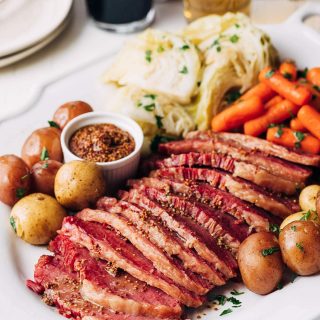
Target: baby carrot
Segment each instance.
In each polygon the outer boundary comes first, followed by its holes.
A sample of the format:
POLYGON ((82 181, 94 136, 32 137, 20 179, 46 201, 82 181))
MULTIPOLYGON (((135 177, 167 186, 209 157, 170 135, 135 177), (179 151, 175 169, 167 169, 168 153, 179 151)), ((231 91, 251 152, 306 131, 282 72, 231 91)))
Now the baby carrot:
POLYGON ((271 124, 278 124, 288 119, 293 115, 296 115, 300 107, 287 100, 283 100, 276 105, 270 108, 267 113, 258 118, 249 121, 244 124, 244 133, 248 135, 254 136, 258 136, 267 130, 271 124))
POLYGON ((267 67, 260 72, 259 76, 259 80, 267 85, 273 90, 288 100, 300 106, 309 102, 312 97, 312 93, 306 88, 290 81, 283 77, 279 72, 274 70, 269 67, 267 67))
POLYGON ((299 110, 298 114, 298 118, 304 126, 305 127, 315 136, 319 139, 320 139, 320 113, 310 106, 309 105, 305 105, 299 110))
POLYGON ((307 80, 314 85, 320 87, 320 67, 310 69, 307 73, 307 80))
POLYGON ((265 105, 265 109, 267 110, 269 109, 280 102, 284 100, 281 96, 277 95, 276 96, 269 100, 265 105))
POLYGON ((247 99, 252 97, 255 96, 259 97, 264 103, 268 101, 273 97, 274 97, 275 93, 273 90, 271 90, 269 86, 263 83, 259 83, 250 89, 245 93, 242 95, 241 99, 247 99))
POLYGON ((289 61, 285 61, 283 62, 282 62, 279 68, 279 72, 283 75, 283 77, 291 81, 295 81, 297 77, 297 70, 296 66, 293 62, 289 61))
POLYGON ((298 131, 294 131, 288 128, 277 127, 273 127, 268 129, 267 134, 267 140, 286 147, 291 148, 295 148, 300 149, 306 153, 317 154, 320 152, 320 141, 316 138, 311 135, 306 134, 298 131))
POLYGON ((305 87, 309 89, 307 90, 310 90, 312 94, 312 98, 309 104, 311 106, 318 110, 320 110, 320 87, 313 85, 309 82, 308 82, 304 79, 299 79, 298 81, 300 85, 305 87))
POLYGON ((303 124, 301 122, 298 118, 295 118, 290 121, 290 128, 294 131, 298 131, 305 132, 307 131, 303 124))
POLYGON ((264 113, 264 106, 260 98, 256 97, 251 97, 251 98, 244 100, 241 99, 237 102, 217 115, 213 117, 211 125, 213 131, 219 132, 226 131, 237 128, 243 125, 245 122, 260 116, 264 113))

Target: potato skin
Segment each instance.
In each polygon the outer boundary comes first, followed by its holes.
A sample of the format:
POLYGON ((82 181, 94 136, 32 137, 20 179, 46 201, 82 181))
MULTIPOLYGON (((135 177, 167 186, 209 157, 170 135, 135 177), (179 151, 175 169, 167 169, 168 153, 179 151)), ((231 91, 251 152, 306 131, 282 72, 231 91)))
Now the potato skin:
POLYGON ((99 198, 105 194, 106 187, 102 168, 93 162, 75 160, 63 165, 58 171, 55 180, 54 190, 57 201, 63 206, 72 210, 80 210, 94 205, 99 198))
POLYGON ((320 192, 318 192, 316 202, 316 211, 319 217, 320 215, 320 192))
POLYGON ((41 161, 36 163, 32 168, 31 173, 32 171, 32 187, 35 192, 43 193, 49 195, 54 196, 54 183, 56 174, 59 169, 63 164, 59 162, 54 160, 47 160, 41 161))
POLYGON ((66 211, 53 197, 39 193, 35 193, 29 195, 18 201, 12 209, 10 218, 10 222, 18 237, 19 237, 28 243, 35 245, 42 245, 46 244, 56 235, 56 231, 60 229, 62 225, 63 219, 66 215, 66 211))
POLYGON ((69 121, 76 117, 80 115, 88 112, 92 112, 93 110, 91 106, 85 102, 81 101, 72 101, 64 104, 59 107, 54 114, 53 119, 53 121, 57 124, 58 124, 61 129, 61 130, 66 126, 69 121))
POLYGON ((29 193, 31 184, 30 173, 29 169, 26 163, 20 158, 14 155, 4 155, 0 157, 0 201, 12 207, 20 198, 29 193))
POLYGON ((260 232, 251 235, 243 241, 239 248, 238 255, 238 262, 241 275, 245 285, 250 290, 258 294, 263 295, 270 293, 275 289, 282 278, 284 269, 284 265, 281 256, 280 250, 264 257, 262 251, 265 249, 269 249, 275 247, 279 248, 279 244, 275 235, 268 232, 260 232))
POLYGON ((314 211, 316 210, 316 203, 317 195, 320 190, 320 186, 318 185, 309 185, 302 190, 299 196, 299 204, 302 210, 305 211, 311 210, 314 211))
POLYGON ((41 154, 44 147, 48 150, 49 159, 58 161, 62 163, 63 155, 60 140, 61 131, 59 129, 52 127, 48 127, 46 128, 41 128, 34 131, 26 140, 22 148, 22 158, 27 164, 30 168, 37 162, 41 161, 41 154))
POLYGON ((293 271, 299 275, 305 276, 314 274, 320 271, 320 227, 312 221, 294 221, 289 224, 280 232, 279 241, 283 259, 286 265, 293 271))

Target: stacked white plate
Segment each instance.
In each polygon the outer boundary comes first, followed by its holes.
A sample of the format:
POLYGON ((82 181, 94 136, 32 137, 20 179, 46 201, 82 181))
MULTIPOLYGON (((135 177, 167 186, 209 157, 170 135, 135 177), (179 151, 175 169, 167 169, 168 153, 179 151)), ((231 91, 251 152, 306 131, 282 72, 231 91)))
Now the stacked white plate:
POLYGON ((0 0, 0 67, 6 66, 22 59, 30 55, 44 47, 59 35, 64 30, 70 19, 72 4, 73 0, 0 0))

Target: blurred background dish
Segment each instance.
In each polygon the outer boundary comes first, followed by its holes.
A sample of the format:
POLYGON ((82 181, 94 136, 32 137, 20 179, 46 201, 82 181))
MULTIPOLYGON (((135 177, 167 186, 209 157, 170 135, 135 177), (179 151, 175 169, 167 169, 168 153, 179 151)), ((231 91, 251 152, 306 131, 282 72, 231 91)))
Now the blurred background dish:
POLYGON ((62 26, 67 18, 71 10, 73 1, 71 0, 45 0, 2 0, 0 3, 0 22, 1 26, 0 31, 0 58, 6 57, 38 45, 43 42, 62 26))

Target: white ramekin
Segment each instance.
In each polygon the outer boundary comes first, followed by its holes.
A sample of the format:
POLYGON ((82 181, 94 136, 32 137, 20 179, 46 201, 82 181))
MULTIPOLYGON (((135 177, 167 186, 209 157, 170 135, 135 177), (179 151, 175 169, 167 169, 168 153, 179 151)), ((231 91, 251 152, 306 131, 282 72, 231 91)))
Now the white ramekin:
POLYGON ((139 163, 141 150, 144 138, 142 130, 138 124, 134 120, 116 113, 98 112, 89 112, 72 119, 63 130, 61 136, 61 143, 64 156, 64 161, 67 162, 74 160, 83 160, 71 152, 69 148, 69 141, 73 134, 79 129, 85 126, 93 124, 108 123, 113 124, 125 131, 131 134, 135 142, 135 147, 134 151, 124 158, 115 161, 107 162, 97 162, 103 169, 107 185, 107 190, 109 194, 114 192, 128 179, 133 177, 136 173, 139 163))

